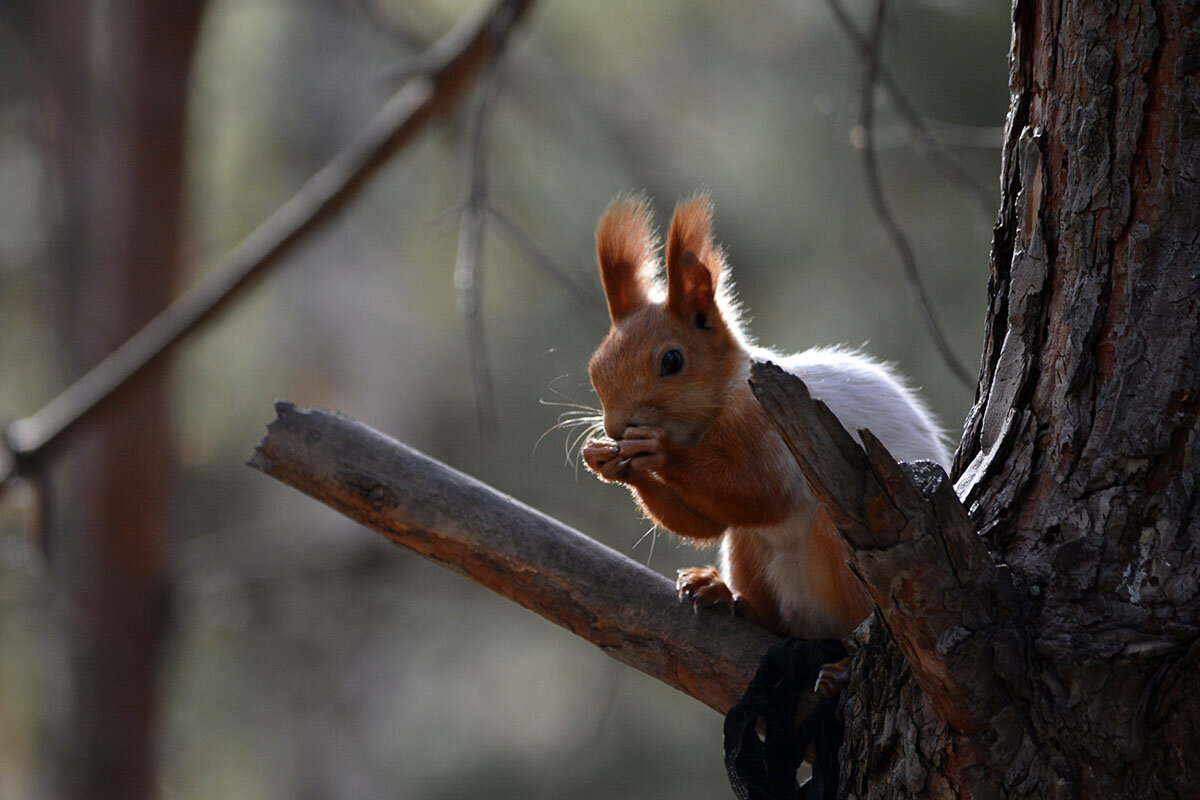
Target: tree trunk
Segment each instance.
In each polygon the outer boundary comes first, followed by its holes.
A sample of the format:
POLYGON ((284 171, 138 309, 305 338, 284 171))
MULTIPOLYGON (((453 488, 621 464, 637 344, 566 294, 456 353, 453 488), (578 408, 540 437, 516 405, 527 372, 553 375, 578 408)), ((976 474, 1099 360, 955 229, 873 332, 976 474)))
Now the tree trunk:
POLYGON ((956 488, 996 562, 1011 569, 1019 610, 992 645, 996 708, 981 727, 967 726, 931 704, 881 620, 873 618, 856 657, 857 672, 846 694, 842 794, 857 797, 1192 797, 1200 793, 1200 254, 1200 11, 1185 2, 1108 4, 1015 1, 1010 62, 1011 105, 1006 125, 1001 205, 993 243, 988 312, 978 391, 956 459, 956 488))
MULTIPOLYGON (((183 180, 187 81, 203 0, 162 3, 151 0, 113 0, 99 12, 95 3, 60 0, 37 7, 52 122, 49 141, 61 191, 57 267, 64 309, 62 336, 69 372, 81 374, 139 328, 171 298, 178 260, 183 180)), ((49 775, 55 796, 145 798, 156 794, 154 758, 158 661, 168 622, 164 532, 171 473, 165 371, 161 364, 128 388, 118 403, 109 404, 55 461, 49 479, 47 547, 66 665, 66 690, 46 703, 62 712, 52 736, 49 775)))

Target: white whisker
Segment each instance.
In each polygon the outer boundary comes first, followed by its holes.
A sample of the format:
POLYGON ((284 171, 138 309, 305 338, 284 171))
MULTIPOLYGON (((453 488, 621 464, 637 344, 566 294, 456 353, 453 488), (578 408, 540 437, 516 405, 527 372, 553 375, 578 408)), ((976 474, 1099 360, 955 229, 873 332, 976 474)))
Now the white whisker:
MULTIPOLYGON (((598 425, 598 421, 602 419, 602 409, 572 400, 553 386, 554 382, 568 377, 564 375, 555 378, 547 388, 551 392, 563 400, 554 400, 543 397, 538 401, 541 405, 563 409, 559 414, 556 422, 540 435, 534 443, 533 452, 535 453, 543 440, 552 432, 561 430, 569 432, 564 441, 564 451, 565 463, 570 464, 572 460, 571 453, 598 425)), ((576 478, 578 473, 578 464, 576 463, 576 478)))
POLYGON ((654 533, 657 529, 657 525, 652 524, 634 543, 631 549, 636 550, 647 537, 654 533))
POLYGON ((582 410, 592 413, 600 413, 601 409, 583 403, 571 402, 566 402, 550 401, 543 398, 539 398, 539 404, 551 407, 557 407, 582 410))
POLYGON ((580 431, 575 434, 573 439, 569 435, 564 443, 565 446, 564 451, 565 463, 569 465, 574 462, 577 470, 579 458, 572 458, 572 452, 577 450, 587 439, 599 431, 602 426, 600 423, 595 423, 580 431))

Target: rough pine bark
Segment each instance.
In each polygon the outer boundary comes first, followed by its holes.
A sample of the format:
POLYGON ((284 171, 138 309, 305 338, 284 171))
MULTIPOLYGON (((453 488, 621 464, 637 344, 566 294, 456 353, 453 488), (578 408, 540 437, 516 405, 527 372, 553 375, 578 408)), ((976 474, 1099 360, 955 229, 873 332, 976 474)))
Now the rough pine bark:
POLYGON ((1016 0, 1009 74, 1011 95, 1003 156, 1001 205, 994 233, 986 330, 977 395, 955 460, 956 489, 996 563, 1011 568, 1017 599, 1006 642, 994 641, 995 711, 982 727, 967 729, 931 705, 879 617, 863 628, 855 678, 845 694, 846 733, 842 793, 852 797, 1200 797, 1200 192, 1200 11, 1183 1, 1106 3, 1016 0))

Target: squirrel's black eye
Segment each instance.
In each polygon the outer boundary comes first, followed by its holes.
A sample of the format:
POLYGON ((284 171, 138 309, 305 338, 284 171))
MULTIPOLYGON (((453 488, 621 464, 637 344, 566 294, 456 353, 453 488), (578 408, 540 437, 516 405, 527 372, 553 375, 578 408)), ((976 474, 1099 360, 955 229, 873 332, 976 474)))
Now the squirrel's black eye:
POLYGON ((665 352, 661 358, 660 367, 660 376, 664 377, 678 373, 683 368, 684 360, 681 351, 677 349, 672 349, 665 352))

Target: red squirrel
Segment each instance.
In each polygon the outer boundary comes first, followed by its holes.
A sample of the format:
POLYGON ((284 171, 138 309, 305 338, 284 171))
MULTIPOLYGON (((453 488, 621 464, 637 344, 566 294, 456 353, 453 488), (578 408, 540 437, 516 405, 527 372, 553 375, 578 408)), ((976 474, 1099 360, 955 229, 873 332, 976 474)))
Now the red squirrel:
POLYGON ((748 387, 751 361, 770 360, 804 380, 813 396, 823 400, 850 432, 868 427, 898 460, 930 459, 945 465, 948 454, 927 407, 885 365, 845 349, 815 349, 785 356, 756 346, 745 332, 722 250, 711 233, 712 208, 707 195, 697 195, 675 207, 665 244, 665 281, 659 276, 658 245, 647 200, 618 198, 607 208, 596 230, 597 257, 612 328, 589 362, 589 375, 603 408, 604 438, 590 440, 581 451, 587 467, 605 481, 627 485, 643 511, 656 525, 698 543, 720 542, 720 567, 681 569, 676 588, 699 607, 723 606, 780 635, 808 638, 843 638, 869 614, 871 602, 846 564, 844 550, 823 507, 814 498, 792 454, 748 387))

